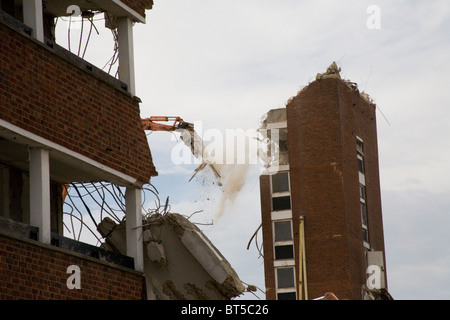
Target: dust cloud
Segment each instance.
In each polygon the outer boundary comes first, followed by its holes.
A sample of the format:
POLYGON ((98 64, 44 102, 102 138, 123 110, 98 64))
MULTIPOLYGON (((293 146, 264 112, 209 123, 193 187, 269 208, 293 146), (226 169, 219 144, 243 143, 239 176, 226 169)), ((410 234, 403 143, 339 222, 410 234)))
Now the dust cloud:
POLYGON ((246 180, 246 176, 249 168, 249 164, 234 164, 232 165, 224 165, 221 171, 221 175, 224 180, 223 185, 221 196, 218 203, 218 207, 215 215, 214 220, 218 220, 223 214, 227 206, 232 204, 240 191, 245 184, 246 180))

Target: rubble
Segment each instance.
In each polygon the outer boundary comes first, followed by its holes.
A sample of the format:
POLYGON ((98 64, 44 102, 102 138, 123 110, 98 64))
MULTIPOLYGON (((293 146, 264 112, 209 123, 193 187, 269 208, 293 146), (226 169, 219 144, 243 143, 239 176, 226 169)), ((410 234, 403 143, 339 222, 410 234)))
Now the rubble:
MULTIPOLYGON (((142 235, 144 243, 144 271, 146 279, 148 300, 218 300, 231 299, 243 293, 245 288, 235 271, 224 257, 198 227, 182 215, 175 213, 158 214, 151 215, 143 219, 143 229, 142 235)), ((106 217, 98 226, 99 231, 105 239, 106 245, 116 250, 124 250, 125 238, 125 221, 119 224, 106 217)))
POLYGON ((316 76, 316 80, 331 78, 334 78, 341 79, 340 74, 341 68, 338 67, 336 63, 337 62, 333 62, 327 69, 325 73, 318 73, 316 76))

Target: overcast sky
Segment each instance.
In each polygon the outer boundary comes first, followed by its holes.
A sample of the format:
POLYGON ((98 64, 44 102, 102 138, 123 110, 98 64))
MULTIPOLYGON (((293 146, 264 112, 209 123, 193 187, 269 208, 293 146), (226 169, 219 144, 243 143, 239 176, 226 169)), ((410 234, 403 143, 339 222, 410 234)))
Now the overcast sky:
MULTIPOLYGON (((287 101, 335 60, 342 69, 341 76, 354 82, 373 98, 378 107, 377 120, 387 270, 389 291, 395 299, 450 299, 450 250, 446 247, 450 240, 450 146, 449 91, 450 59, 450 6, 447 0, 418 1, 414 0, 378 1, 346 0, 338 1, 264 0, 226 1, 222 0, 156 1, 153 9, 147 12, 147 24, 136 24, 134 29, 137 94, 142 100, 140 116, 177 115, 190 122, 201 122, 202 131, 257 128, 260 119, 269 109, 284 107, 287 101), (376 12, 368 9, 379 9, 379 20, 374 20, 376 12)), ((246 184, 233 202, 229 202, 223 215, 210 226, 202 226, 203 230, 233 266, 243 281, 264 288, 263 263, 253 242, 248 251, 247 244, 260 222, 258 167, 252 166, 246 176, 246 184)), ((205 172, 188 183, 196 165, 174 165, 171 156, 172 149, 179 144, 171 133, 155 132, 148 136, 154 162, 160 175, 152 180, 162 199, 169 196, 173 211, 188 215, 198 210, 204 211, 195 215, 196 222, 212 222, 219 205, 221 189, 210 180, 205 172)), ((113 50, 99 42, 90 44, 87 53, 88 60, 107 62, 113 50)))

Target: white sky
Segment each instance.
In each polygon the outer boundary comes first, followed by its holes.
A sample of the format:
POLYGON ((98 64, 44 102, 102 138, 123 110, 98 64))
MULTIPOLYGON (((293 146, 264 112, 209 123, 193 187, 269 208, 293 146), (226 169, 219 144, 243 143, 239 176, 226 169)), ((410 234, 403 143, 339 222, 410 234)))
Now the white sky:
MULTIPOLYGON (((142 100, 140 116, 177 115, 190 122, 201 121, 203 130, 220 129, 257 128, 259 119, 270 109, 284 107, 287 100, 335 60, 342 69, 341 76, 358 84, 360 90, 369 93, 378 105, 378 137, 387 269, 389 290, 394 299, 450 299, 450 252, 445 245, 449 242, 450 211, 450 123, 448 110, 450 98, 450 6, 447 0, 418 1, 414 0, 381 1, 345 0, 340 1, 322 0, 248 0, 244 1, 204 0, 155 1, 154 9, 147 12, 147 25, 137 24, 134 29, 137 94, 142 100), (366 24, 371 15, 366 9, 372 4, 380 8, 380 29, 369 29, 366 24)), ((253 166, 247 176, 247 183, 222 217, 203 230, 233 266, 243 281, 264 288, 263 265, 254 244, 247 250, 247 244, 260 222, 258 169, 253 166)), ((195 215, 197 221, 206 222, 213 220, 220 196, 220 189, 201 176, 188 183, 195 165, 174 165, 171 160, 171 150, 177 143, 169 133, 154 132, 148 137, 154 161, 160 176, 151 181, 159 191, 162 201, 169 195, 173 210, 188 215, 197 210, 205 210, 195 215)), ((103 34, 91 39, 86 58, 102 67, 112 54, 112 44, 109 34, 100 29, 103 34)))

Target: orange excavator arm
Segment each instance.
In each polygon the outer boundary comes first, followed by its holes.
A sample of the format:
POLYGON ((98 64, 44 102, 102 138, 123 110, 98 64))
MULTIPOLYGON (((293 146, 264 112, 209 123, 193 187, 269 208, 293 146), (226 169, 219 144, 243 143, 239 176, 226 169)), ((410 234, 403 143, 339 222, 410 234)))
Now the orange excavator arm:
POLYGON ((147 118, 141 119, 143 128, 144 130, 161 131, 175 131, 179 129, 186 129, 193 128, 193 124, 184 121, 181 117, 175 116, 153 116, 147 118), (170 124, 158 123, 161 122, 173 122, 174 123, 170 124))

